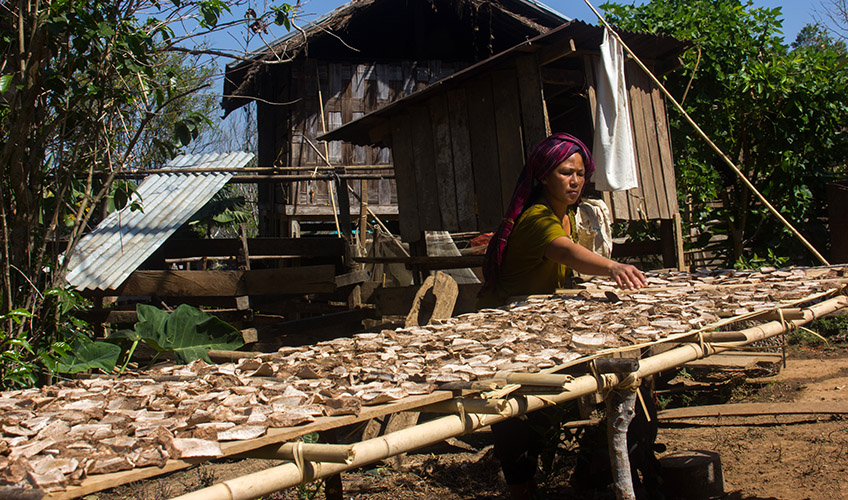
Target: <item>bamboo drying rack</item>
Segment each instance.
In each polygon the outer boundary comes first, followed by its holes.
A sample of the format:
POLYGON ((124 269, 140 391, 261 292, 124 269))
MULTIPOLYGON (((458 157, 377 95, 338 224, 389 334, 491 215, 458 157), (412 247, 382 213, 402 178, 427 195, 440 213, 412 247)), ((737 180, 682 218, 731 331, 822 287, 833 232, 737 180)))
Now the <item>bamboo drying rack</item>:
MULTIPOLYGON (((454 437, 469 433, 502 420, 598 392, 604 393, 618 386, 626 376, 614 374, 569 376, 554 373, 597 358, 619 355, 621 351, 638 351, 649 344, 671 343, 678 344, 664 352, 640 360, 640 367, 634 376, 643 377, 680 366, 688 362, 779 335, 828 314, 848 308, 848 298, 844 294, 844 279, 839 287, 788 302, 776 304, 772 309, 726 318, 700 329, 672 335, 654 342, 604 350, 534 374, 517 374, 501 379, 468 383, 460 390, 438 390, 426 395, 411 396, 392 403, 364 407, 359 414, 319 418, 313 422, 295 427, 270 429, 261 438, 220 444, 225 457, 256 457, 291 460, 292 462, 227 481, 178 497, 178 500, 209 499, 246 499, 258 497, 404 453, 454 437), (309 433, 330 430, 406 411, 423 411, 447 414, 436 419, 375 438, 348 445, 298 444, 297 438, 309 433), (713 333, 714 329, 742 321, 770 320, 756 326, 732 332, 713 333), (532 393, 519 390, 529 385, 533 387, 532 393)), ((81 484, 43 497, 56 500, 76 498, 112 487, 184 469, 207 459, 170 460, 163 468, 151 467, 91 476, 81 484)))

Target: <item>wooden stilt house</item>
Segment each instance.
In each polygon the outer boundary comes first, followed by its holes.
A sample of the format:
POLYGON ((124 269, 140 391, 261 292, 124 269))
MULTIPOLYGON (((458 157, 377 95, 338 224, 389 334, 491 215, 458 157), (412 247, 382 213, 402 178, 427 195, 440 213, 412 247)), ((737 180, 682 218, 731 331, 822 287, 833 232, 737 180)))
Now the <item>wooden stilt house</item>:
MULTIPOLYGON (((442 78, 560 25, 568 19, 534 0, 356 0, 272 44, 248 60, 227 67, 222 106, 227 114, 256 98, 257 106, 259 167, 300 168, 303 175, 325 166, 322 154, 343 174, 374 178, 367 181, 368 205, 383 218, 397 218, 396 191, 392 177, 390 149, 383 147, 361 146, 332 141, 325 146, 316 142, 315 137, 413 93, 442 78)), ((261 236, 297 236, 299 222, 306 220, 334 220, 329 182, 307 180, 294 183, 259 185, 260 229, 261 236)), ((350 183, 359 196, 362 183, 350 183)), ((356 198, 352 198, 351 212, 358 212, 356 198)), ((347 201, 346 196, 339 199, 342 212, 347 201)), ((347 191, 346 184, 336 188, 347 191)))
MULTIPOLYGON (((395 168, 402 239, 414 245, 423 240, 423 231, 493 231, 499 224, 525 158, 534 145, 553 131, 569 132, 592 145, 596 71, 604 29, 574 20, 557 28, 437 82, 424 89, 321 137, 329 141, 342 140, 354 145, 391 146, 395 168)), ((677 265, 672 227, 674 218, 679 215, 665 102, 659 90, 632 60, 626 67, 640 187, 627 191, 603 194, 617 221, 661 220, 664 233, 663 243, 647 253, 662 253, 666 266, 677 265)), ((623 39, 641 59, 651 65, 657 75, 678 67, 677 57, 686 45, 669 37, 623 33, 623 39)))

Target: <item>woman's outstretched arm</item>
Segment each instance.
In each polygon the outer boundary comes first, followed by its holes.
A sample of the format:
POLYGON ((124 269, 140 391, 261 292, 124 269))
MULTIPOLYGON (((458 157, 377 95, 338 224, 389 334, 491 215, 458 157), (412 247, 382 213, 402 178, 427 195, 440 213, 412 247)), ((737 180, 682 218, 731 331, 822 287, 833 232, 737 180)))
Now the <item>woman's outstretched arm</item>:
POLYGON ((552 241, 546 248, 545 257, 553 261, 567 266, 583 274, 607 276, 615 280, 620 288, 629 290, 641 288, 647 285, 646 277, 635 266, 619 263, 599 255, 572 241, 566 237, 559 237, 552 241))

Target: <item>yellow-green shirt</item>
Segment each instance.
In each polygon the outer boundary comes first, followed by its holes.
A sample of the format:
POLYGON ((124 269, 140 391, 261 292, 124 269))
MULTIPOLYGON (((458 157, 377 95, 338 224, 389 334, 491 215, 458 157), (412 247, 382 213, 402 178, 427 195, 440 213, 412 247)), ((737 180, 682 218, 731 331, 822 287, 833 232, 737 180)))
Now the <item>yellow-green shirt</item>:
POLYGON ((558 237, 569 237, 563 227, 562 222, 550 208, 543 204, 534 204, 521 213, 509 237, 504 253, 500 274, 497 282, 481 294, 477 302, 477 308, 497 307, 505 304, 509 296, 553 293, 556 289, 565 287, 568 276, 567 266, 557 263, 546 258, 544 254, 548 245, 558 237))

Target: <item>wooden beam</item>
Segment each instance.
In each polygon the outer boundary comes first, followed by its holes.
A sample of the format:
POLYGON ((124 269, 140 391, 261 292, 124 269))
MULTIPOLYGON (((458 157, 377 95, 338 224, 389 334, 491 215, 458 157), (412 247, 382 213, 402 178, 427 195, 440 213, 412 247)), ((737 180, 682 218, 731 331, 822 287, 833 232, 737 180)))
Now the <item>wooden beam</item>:
POLYGON ((344 274, 335 277, 335 283, 338 288, 354 284, 362 283, 370 279, 370 273, 366 270, 358 270, 344 274))
MULTIPOLYGON (((498 167, 500 172, 501 194, 504 207, 508 206, 511 198, 524 161, 524 146, 521 135, 522 125, 517 71, 513 69, 509 71, 500 71, 492 74, 492 91, 496 130, 498 161, 498 167)), ((492 196, 495 192, 478 191, 478 196, 492 196)), ((491 147, 491 137, 489 137, 489 147, 491 147)))
POLYGON ((352 215, 351 208, 349 191, 347 181, 337 176, 334 181, 335 185, 335 191, 338 203, 338 217, 340 228, 344 241, 348 243, 352 240, 352 223, 351 219, 352 215))
MULTIPOLYGON (((248 251, 250 255, 275 255, 317 257, 341 257, 344 253, 344 244, 342 240, 337 238, 310 237, 306 238, 247 238, 248 251)), ((159 249, 166 258, 182 258, 204 256, 232 256, 237 254, 241 244, 240 239, 169 239, 159 249)))
POLYGON ((538 55, 540 66, 546 65, 565 57, 572 55, 577 51, 575 43, 573 39, 566 39, 554 44, 544 47, 539 51, 538 55))
MULTIPOLYGON (((138 322, 137 310, 117 310, 99 309, 97 310, 90 310, 80 313, 79 317, 92 324, 110 323, 113 324, 125 324, 138 322)), ((223 321, 230 323, 246 320, 251 312, 244 310, 239 310, 234 307, 229 309, 219 309, 203 310, 206 312, 217 317, 223 321)))
POLYGON ((472 267, 479 267, 483 264, 485 256, 481 255, 468 255, 464 256, 431 256, 391 257, 354 257, 354 261, 364 263, 377 263, 382 264, 399 263, 429 269, 448 269, 472 267))
POLYGON ((102 295, 135 296, 184 297, 199 297, 290 294, 321 293, 329 293, 335 291, 335 268, 331 265, 319 265, 277 269, 244 271, 135 271, 119 288, 105 291, 102 295))
POLYGON ((681 216, 679 211, 673 214, 674 231, 675 253, 677 261, 677 269, 681 272, 688 272, 688 267, 685 262, 685 255, 683 239, 683 233, 681 216))
MULTIPOLYGON (((310 173, 314 171, 323 172, 334 172, 337 168, 344 169, 345 173, 352 171, 375 170, 393 170, 393 165, 381 164, 364 165, 358 164, 356 165, 338 165, 333 167, 308 165, 283 167, 268 166, 260 167, 228 168, 167 168, 124 171, 115 174, 115 178, 143 178, 149 175, 156 174, 187 174, 210 173, 223 173, 246 174, 250 173, 265 174, 279 174, 287 172, 299 172, 310 173)), ((106 172, 94 175, 107 176, 106 172)))
POLYGON ((450 116, 448 105, 447 93, 441 93, 428 100, 432 130, 434 157, 434 169, 431 174, 436 178, 436 191, 441 223, 440 228, 447 231, 455 231, 459 230, 457 210, 456 181, 453 162, 453 150, 451 140, 450 116))
MULTIPOLYGON (((410 111, 411 122, 410 126, 412 146, 412 160, 414 175, 414 186, 417 193, 417 214, 421 230, 441 230, 441 213, 442 209, 439 204, 438 183, 435 175, 436 165, 436 153, 434 146, 433 131, 429 108, 422 106, 411 106, 410 111)), ((420 240, 420 236, 414 240, 410 239, 410 242, 420 240)), ((407 239, 401 227, 405 241, 407 239)))
POLYGON ((417 183, 416 179, 411 120, 408 115, 397 115, 391 118, 392 128, 392 152, 396 175, 397 200, 400 223, 400 231, 402 238, 406 241, 414 241, 420 238, 421 228, 418 216, 419 206, 417 195, 417 183))
POLYGON ((566 85, 574 87, 581 87, 585 86, 586 80, 586 76, 584 72, 573 70, 568 70, 556 68, 544 67, 541 70, 541 75, 543 83, 547 84, 562 85, 566 85))
MULTIPOLYGON (((285 205, 285 215, 302 219, 320 217, 331 220, 333 213, 332 207, 328 205, 285 205)), ((397 205, 383 205, 369 204, 369 210, 382 218, 394 219, 398 218, 399 209, 397 205)), ((351 210, 351 215, 355 217, 358 213, 358 207, 352 205, 351 210)), ((318 238, 322 240, 327 238, 318 238)))
POLYGON ((478 218, 478 231, 495 231, 503 217, 504 209, 502 197, 492 195, 500 191, 501 184, 498 153, 492 139, 497 137, 495 124, 494 99, 490 78, 481 78, 469 84, 467 88, 468 124, 470 143, 475 202, 478 218))
POLYGON ((257 342, 265 353, 270 348, 276 349, 284 345, 306 345, 313 344, 319 341, 349 335, 361 329, 361 322, 365 319, 374 319, 376 315, 376 310, 363 308, 327 314, 310 318, 295 320, 257 328, 257 342))
POLYGON ((680 408, 665 410, 658 412, 658 419, 667 420, 689 418, 716 417, 779 415, 828 414, 848 414, 848 401, 829 401, 827 402, 762 403, 751 403, 725 404, 680 408))

